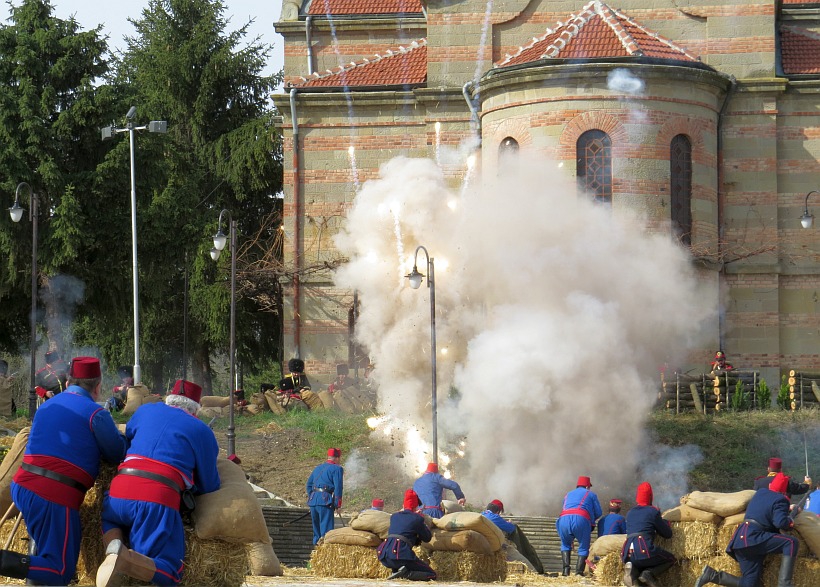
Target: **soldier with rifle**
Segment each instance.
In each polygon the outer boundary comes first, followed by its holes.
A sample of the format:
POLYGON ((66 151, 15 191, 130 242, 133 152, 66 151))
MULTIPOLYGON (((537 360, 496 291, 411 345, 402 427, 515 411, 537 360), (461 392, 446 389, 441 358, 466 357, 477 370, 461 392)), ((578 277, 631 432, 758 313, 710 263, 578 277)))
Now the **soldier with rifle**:
POLYGON ((342 503, 344 470, 340 465, 341 450, 337 448, 329 448, 327 454, 327 460, 316 467, 309 476, 306 486, 313 530, 313 544, 315 545, 326 533, 334 528, 334 511, 340 508, 342 503))

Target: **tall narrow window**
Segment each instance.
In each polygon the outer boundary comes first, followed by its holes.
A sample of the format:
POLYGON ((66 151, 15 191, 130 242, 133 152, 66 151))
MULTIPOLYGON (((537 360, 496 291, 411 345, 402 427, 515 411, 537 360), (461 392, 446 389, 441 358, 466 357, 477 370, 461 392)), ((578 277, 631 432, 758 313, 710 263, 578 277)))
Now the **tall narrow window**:
POLYGON ((579 137, 576 146, 577 168, 577 178, 579 187, 589 193, 593 194, 595 201, 610 204, 612 200, 612 172, 611 141, 608 135, 600 130, 590 130, 585 132, 579 137))
POLYGON ((498 167, 497 172, 499 176, 514 176, 517 172, 519 147, 519 143, 512 137, 507 137, 501 141, 498 150, 498 167))
POLYGON ((670 149, 670 184, 671 206, 671 218, 673 229, 682 243, 686 245, 691 245, 692 220, 691 207, 692 183, 692 156, 691 143, 687 135, 679 134, 672 139, 670 149))

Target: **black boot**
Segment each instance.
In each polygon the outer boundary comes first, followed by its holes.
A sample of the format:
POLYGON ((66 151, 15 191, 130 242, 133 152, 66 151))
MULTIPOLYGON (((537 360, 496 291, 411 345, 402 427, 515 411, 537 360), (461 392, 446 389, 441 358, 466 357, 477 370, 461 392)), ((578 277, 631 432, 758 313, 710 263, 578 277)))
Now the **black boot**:
POLYGON ((793 580, 792 582, 795 562, 795 557, 783 555, 781 561, 778 578, 778 583, 777 587, 793 587, 793 580))
POLYGON ((408 580, 413 581, 428 581, 432 580, 433 576, 429 573, 424 571, 409 571, 406 575, 402 577, 408 580))
POLYGON ((570 551, 561 551, 562 565, 563 569, 562 570, 562 576, 569 576, 571 567, 570 564, 570 558, 571 554, 570 551))
POLYGON ((624 564, 624 569, 623 584, 627 587, 635 587, 638 582, 638 572, 633 566, 632 562, 628 562, 624 564))
POLYGON ((649 587, 660 587, 656 580, 655 576, 650 569, 645 569, 639 576, 639 581, 643 583, 649 587))
POLYGON ((740 583, 740 578, 725 572, 720 572, 707 565, 704 567, 701 575, 695 583, 695 587, 702 587, 708 584, 713 583, 721 586, 730 587, 739 587, 740 583))
POLYGON ((576 568, 576 575, 580 576, 584 575, 585 568, 586 566, 587 556, 581 556, 579 555, 577 559, 576 568))
POLYGON ((408 572, 408 571, 405 566, 402 566, 398 569, 387 578, 390 579, 396 579, 405 577, 408 572))
POLYGON ((21 579, 25 579, 29 569, 29 557, 21 554, 6 550, 0 550, 0 575, 12 578, 21 579))

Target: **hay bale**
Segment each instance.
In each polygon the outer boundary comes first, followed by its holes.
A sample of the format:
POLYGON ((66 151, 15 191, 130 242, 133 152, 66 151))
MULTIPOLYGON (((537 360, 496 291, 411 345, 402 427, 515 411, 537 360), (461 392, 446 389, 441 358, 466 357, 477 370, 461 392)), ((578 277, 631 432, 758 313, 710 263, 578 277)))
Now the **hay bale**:
POLYGON ((212 587, 238 587, 244 584, 249 568, 248 556, 245 544, 231 543, 215 539, 200 539, 192 528, 185 527, 185 565, 182 575, 180 585, 187 586, 212 587))
POLYGON ((716 550, 718 554, 724 553, 739 523, 731 524, 724 523, 719 526, 716 541, 716 550))
POLYGON ((386 512, 372 509, 363 511, 355 518, 350 522, 350 527, 355 530, 360 530, 370 532, 377 535, 382 539, 386 538, 389 532, 390 519, 391 515, 386 512))
MULTIPOLYGON (((794 587, 817 587, 820 583, 820 561, 812 558, 806 558, 800 557, 795 562, 793 581, 794 587)), ((763 586, 773 586, 778 584, 778 576, 781 560, 781 556, 767 556, 762 577, 763 586)))
POLYGON ((354 546, 361 546, 374 548, 381 544, 382 540, 379 536, 369 531, 357 530, 350 527, 344 527, 331 530, 324 535, 323 544, 338 544, 354 546))
POLYGON ((696 491, 682 497, 680 502, 696 509, 713 513, 723 517, 730 516, 745 511, 748 504, 751 499, 755 494, 755 490, 745 490, 732 493, 706 492, 696 491))
POLYGON ((663 512, 662 517, 669 522, 700 522, 714 524, 718 524, 722 522, 722 518, 716 514, 695 508, 685 504, 684 504, 663 512))
POLYGON ((469 552, 426 551, 416 547, 417 555, 435 570, 439 581, 470 581, 480 583, 488 583, 506 580, 507 565, 503 551, 496 551, 491 554, 481 554, 469 552))
POLYGON ((671 522, 673 534, 671 539, 657 537, 655 542, 658 546, 667 550, 679 559, 691 559, 699 561, 710 558, 716 555, 717 525, 701 522, 671 522))
POLYGON ((438 551, 473 552, 483 554, 490 554, 494 552, 491 548, 489 543, 484 536, 476 531, 472 530, 449 531, 436 528, 432 532, 432 539, 428 542, 421 545, 424 550, 431 551, 438 551))
MULTIPOLYGON (((599 560, 596 564, 593 574, 597 583, 607 586, 621 586, 623 577, 624 566, 619 553, 610 553, 599 560)), ((671 585, 675 583, 668 583, 671 585)))
POLYGON ((315 547, 310 558, 310 566, 317 577, 350 578, 385 579, 393 572, 379 562, 376 549, 369 547, 338 544, 328 544, 323 542, 315 547))
POLYGON ((257 576, 282 576, 283 574, 280 562, 273 549, 272 544, 256 543, 247 545, 247 552, 250 569, 250 574, 257 576))
POLYGON ((493 552, 497 552, 506 541, 504 534, 492 521, 479 513, 471 512, 456 512, 451 514, 447 514, 438 519, 433 519, 433 524, 438 528, 451 531, 464 530, 473 530, 483 535, 487 540, 493 552))
POLYGON ((10 491, 10 484, 22 461, 28 438, 30 427, 24 427, 20 432, 15 435, 11 446, 5 455, 0 466, 0 517, 4 514, 12 503, 10 491))

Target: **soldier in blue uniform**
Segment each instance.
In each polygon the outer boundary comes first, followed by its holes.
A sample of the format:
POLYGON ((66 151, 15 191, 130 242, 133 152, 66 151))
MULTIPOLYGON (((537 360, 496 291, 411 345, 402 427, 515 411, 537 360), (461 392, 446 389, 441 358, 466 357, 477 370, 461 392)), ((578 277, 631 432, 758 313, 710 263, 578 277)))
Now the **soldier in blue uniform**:
POLYGON ((424 518, 417 510, 419 505, 419 497, 412 489, 408 489, 405 493, 402 510, 391 515, 388 536, 380 545, 377 550, 378 558, 382 565, 396 571, 387 578, 392 579, 401 578, 416 581, 426 581, 436 579, 436 574, 432 568, 420 560, 413 551, 413 547, 423 542, 429 542, 432 537, 432 532, 425 523, 424 518))
POLYGON ((595 524, 595 520, 603 514, 597 495, 591 491, 591 479, 587 476, 579 476, 576 484, 576 488, 565 495, 561 513, 556 522, 556 527, 561 540, 562 576, 570 576, 570 557, 574 540, 578 540, 578 557, 576 567, 576 575, 584 575, 585 564, 588 557, 591 539, 591 532, 595 524))
POLYGON ((71 362, 67 389, 43 404, 37 411, 33 420, 22 463, 11 483, 12 499, 24 518, 29 534, 35 544, 37 555, 28 556, 4 550, 0 552, 0 574, 42 585, 68 585, 74 577, 79 554, 82 531, 79 510, 87 490, 92 486, 98 474, 100 457, 113 464, 119 463, 126 451, 126 440, 118 431, 110 413, 97 404, 102 380, 99 360, 92 357, 77 357, 71 362))
POLYGON ((315 545, 326 533, 334 528, 334 511, 341 507, 343 492, 343 477, 344 471, 340 464, 341 451, 337 448, 329 448, 326 462, 319 465, 313 470, 307 481, 306 488, 308 496, 308 505, 310 509, 313 529, 313 544, 315 545))
POLYGON ((492 521, 504 534, 507 539, 514 544, 517 550, 532 566, 535 571, 540 574, 544 574, 543 564, 529 541, 524 533, 520 530, 519 526, 507 520, 500 515, 504 510, 503 502, 497 499, 493 499, 487 506, 482 515, 492 521))
POLYGON ((174 586, 180 583, 185 553, 184 530, 180 508, 184 499, 192 499, 192 495, 214 492, 221 486, 217 469, 218 443, 211 428, 195 415, 199 412, 202 387, 192 382, 178 379, 163 403, 148 403, 139 407, 126 425, 126 437, 129 442, 128 453, 113 480, 103 502, 102 518, 103 542, 106 547, 106 556, 96 575, 96 587, 106 587, 119 583, 122 575, 162 586, 174 586), (128 542, 130 549, 122 543, 128 542))
POLYGON ((674 555, 654 544, 656 535, 669 539, 672 535, 672 528, 668 521, 664 520, 659 509, 653 505, 653 491, 650 483, 644 482, 637 487, 636 496, 636 506, 629 511, 626 517, 626 528, 627 538, 623 547, 621 557, 625 565, 623 583, 629 587, 637 585, 639 581, 651 587, 659 587, 655 579, 674 564, 676 560, 674 555))
POLYGON ((608 513, 600 518, 597 523, 598 537, 614 534, 626 534, 626 529, 625 518, 620 513, 622 504, 622 500, 618 499, 613 499, 609 501, 608 513))
POLYGON ((818 485, 814 491, 809 495, 805 505, 805 511, 813 513, 820 516, 820 485, 818 485))
POLYGON ((413 489, 418 496, 422 507, 422 513, 428 515, 433 518, 441 518, 445 514, 441 504, 445 488, 451 490, 455 495, 460 505, 464 505, 466 501, 465 496, 457 482, 447 479, 440 474, 437 463, 429 463, 425 472, 420 478, 415 481, 413 489))
MULTIPOLYGON (((766 476, 762 476, 755 478, 754 482, 753 489, 758 490, 768 486, 776 475, 782 472, 782 460, 779 458, 769 458, 768 471, 766 476)), ((806 476, 803 483, 797 482, 789 478, 786 494, 787 498, 791 498, 792 495, 799 495, 804 494, 810 490, 812 482, 811 478, 806 476)))
POLYGON ((727 553, 738 561, 743 577, 737 577, 725 572, 719 572, 707 565, 696 583, 696 587, 702 587, 710 583, 731 587, 755 587, 760 584, 765 559, 768 554, 780 553, 782 556, 778 579, 778 587, 791 587, 795 562, 798 551, 798 541, 794 537, 781 534, 777 530, 788 530, 794 527, 794 522, 789 516, 789 501, 785 496, 789 483, 788 477, 779 472, 772 480, 768 488, 759 489, 752 498, 747 507, 744 520, 737 528, 726 549, 727 553))

